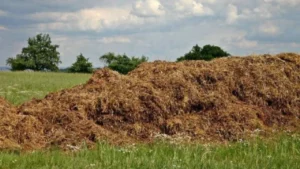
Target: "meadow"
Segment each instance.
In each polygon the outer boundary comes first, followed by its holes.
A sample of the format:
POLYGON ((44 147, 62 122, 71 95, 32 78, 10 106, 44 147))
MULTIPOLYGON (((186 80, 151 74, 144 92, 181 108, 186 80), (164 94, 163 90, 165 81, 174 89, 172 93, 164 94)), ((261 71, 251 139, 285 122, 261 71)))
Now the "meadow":
POLYGON ((85 83, 91 76, 91 74, 81 74, 61 73, 29 72, 0 72, 0 97, 4 98, 15 105, 19 105, 33 98, 37 98, 40 99, 50 92, 54 92, 63 89, 72 87, 76 85, 85 83))
MULTIPOLYGON (((161 169, 180 168, 184 169, 189 168, 241 168, 239 169, 248 168, 283 168, 287 169, 300 168, 300 136, 286 133, 286 134, 275 136, 271 139, 254 139, 249 141, 241 140, 235 143, 219 144, 175 144, 160 140, 152 144, 142 144, 122 146, 114 146, 101 142, 93 149, 84 149, 73 152, 66 152, 56 149, 27 152, 15 151, 0 151, 0 169, 41 168, 46 169, 91 168, 109 168, 113 169, 134 168, 138 169, 155 168, 161 169)), ((71 87, 80 84, 85 83, 91 75, 87 74, 42 73, 16 72, 0 72, 0 95, 15 105, 19 105, 33 98, 42 98, 48 93, 71 87)))

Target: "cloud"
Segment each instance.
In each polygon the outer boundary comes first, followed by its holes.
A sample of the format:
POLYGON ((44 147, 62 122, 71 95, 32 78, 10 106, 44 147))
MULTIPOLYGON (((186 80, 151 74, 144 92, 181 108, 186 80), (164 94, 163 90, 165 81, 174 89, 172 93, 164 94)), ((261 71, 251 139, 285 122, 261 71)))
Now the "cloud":
MULTIPOLYGON (((203 6, 203 4, 194 0, 177 0, 173 3, 175 3, 175 11, 181 13, 179 14, 183 16, 190 15, 200 15, 198 16, 207 15, 213 15, 214 12, 210 8, 203 6)), ((213 2, 211 1, 210 1, 208 2, 213 2)))
POLYGON ((161 16, 165 14, 165 11, 163 6, 160 2, 159 0, 138 0, 133 6, 131 12, 131 14, 141 17, 156 17, 161 16))
POLYGON ((0 16, 6 16, 7 14, 8 13, 2 10, 0 10, 0 16))
MULTIPOLYGON (((262 5, 264 6, 260 6, 253 9, 253 13, 257 15, 262 18, 270 18, 272 17, 272 13, 271 9, 268 9, 267 5, 262 5)), ((250 12, 249 14, 251 15, 250 12)), ((278 10, 277 11, 278 13, 278 10)))
POLYGON ((30 18, 41 21, 48 20, 48 23, 41 23, 37 25, 40 30, 55 30, 76 31, 94 31, 98 32, 102 31, 106 29, 113 29, 123 25, 124 28, 129 27, 132 25, 137 25, 141 24, 142 20, 135 16, 131 15, 129 9, 115 8, 92 8, 88 9, 84 9, 74 12, 69 12, 65 13, 61 12, 52 12, 38 13, 30 15, 30 18))
POLYGON ((7 28, 3 26, 0 25, 0 31, 3 30, 7 30, 7 28))
POLYGON ((287 5, 292 6, 299 5, 300 4, 300 0, 263 0, 266 2, 276 2, 281 5, 287 5))
POLYGON ((200 2, 205 3, 214 4, 218 1, 214 0, 201 0, 200 2))
POLYGON ((223 41, 231 46, 240 48, 247 49, 247 48, 249 49, 257 47, 258 43, 257 41, 251 40, 246 39, 246 33, 244 32, 236 32, 236 33, 231 35, 231 37, 224 38, 223 41))
POLYGON ((277 26, 270 22, 266 22, 268 23, 265 23, 261 25, 260 24, 259 30, 260 32, 271 35, 275 35, 279 33, 279 28, 277 26))
POLYGON ((235 5, 229 4, 227 8, 227 18, 226 20, 228 24, 232 24, 232 23, 236 22, 236 21, 239 17, 238 13, 238 9, 235 5))
POLYGON ((276 17, 278 17, 284 13, 284 11, 281 6, 277 4, 267 3, 261 2, 252 7, 248 7, 248 6, 243 7, 242 5, 236 5, 230 4, 227 6, 226 21, 228 24, 232 24, 237 22, 238 21, 248 21, 255 22, 263 20, 270 19, 276 17))
POLYGON ((105 37, 98 40, 98 42, 106 44, 115 43, 130 43, 131 41, 130 39, 126 37, 119 36, 117 37, 105 37))
MULTIPOLYGON (((202 5, 201 3, 194 0, 177 0, 171 4, 165 6, 157 0, 138 0, 130 7, 126 6, 101 8, 87 8, 72 12, 40 12, 28 15, 28 17, 35 21, 40 22, 36 27, 41 31, 49 30, 60 31, 92 31, 96 32, 134 30, 148 30, 155 27, 170 25, 178 21, 190 16, 200 17, 201 16, 212 15, 213 11, 209 8, 202 5)), ((212 1, 208 2, 212 4, 212 1)))

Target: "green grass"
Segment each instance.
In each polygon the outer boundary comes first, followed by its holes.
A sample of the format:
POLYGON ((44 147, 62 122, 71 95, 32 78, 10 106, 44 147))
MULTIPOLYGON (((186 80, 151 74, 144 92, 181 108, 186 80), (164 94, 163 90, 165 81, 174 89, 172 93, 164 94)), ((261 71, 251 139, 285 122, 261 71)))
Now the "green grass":
POLYGON ((111 146, 102 142, 94 150, 82 150, 78 152, 68 154, 58 151, 35 152, 22 154, 14 152, 10 153, 4 152, 0 153, 0 168, 8 168, 12 169, 26 168, 61 169, 59 168, 70 169, 76 168, 81 169, 89 168, 120 169, 190 169, 206 168, 221 169, 243 169, 247 168, 252 169, 295 169, 300 168, 300 137, 284 136, 275 141, 267 141, 259 140, 248 142, 242 142, 233 144, 228 146, 222 145, 207 146, 201 145, 175 145, 168 143, 157 143, 150 145, 141 145, 122 147, 111 146))
MULTIPOLYGON (((149 169, 176 169, 183 168, 181 169, 220 168, 233 168, 242 169, 246 168, 261 169, 269 169, 273 168, 284 169, 292 169, 300 168, 300 136, 292 135, 277 136, 276 139, 245 141, 228 145, 203 145, 199 144, 189 145, 182 144, 178 145, 162 142, 158 142, 154 144, 146 145, 141 144, 133 146, 112 146, 105 143, 100 143, 95 149, 91 150, 84 149, 80 151, 71 153, 71 152, 66 153, 59 150, 53 150, 30 152, 15 152, 0 151, 0 169, 36 169, 40 168, 45 169, 84 169, 88 168, 119 169, 149 169)), ((86 82, 91 75, 81 74, 47 73, 0 72, 0 95, 17 105, 29 100, 33 97, 40 98, 44 97, 49 92, 56 91, 86 82)))
POLYGON ((33 98, 43 98, 46 94, 66 88, 69 88, 79 84, 85 83, 91 76, 91 74, 80 74, 58 73, 53 73, 33 72, 35 73, 29 72, 0 72, 0 97, 4 98, 13 104, 18 105, 33 98))

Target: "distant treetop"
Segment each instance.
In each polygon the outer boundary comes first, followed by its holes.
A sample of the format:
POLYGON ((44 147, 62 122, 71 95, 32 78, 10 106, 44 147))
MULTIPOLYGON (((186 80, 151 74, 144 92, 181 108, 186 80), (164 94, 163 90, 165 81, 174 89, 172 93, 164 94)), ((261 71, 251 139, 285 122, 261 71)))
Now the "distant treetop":
POLYGON ((81 53, 80 55, 77 56, 77 58, 76 62, 72 64, 72 65, 68 70, 68 72, 75 73, 92 73, 93 71, 93 67, 92 63, 88 61, 89 59, 84 57, 81 53))
POLYGON ((144 56, 140 57, 129 57, 125 54, 121 55, 116 55, 113 53, 108 53, 100 57, 100 60, 106 63, 110 69, 114 70, 120 72, 118 73, 126 74, 131 71, 135 69, 138 65, 144 62, 147 62, 148 60, 149 59, 144 56))
POLYGON ((51 37, 47 34, 39 34, 34 37, 28 39, 28 46, 22 49, 22 50, 21 54, 17 54, 15 58, 8 58, 7 61, 7 65, 11 66, 11 67, 13 71, 18 70, 22 70, 29 69, 37 71, 48 70, 54 71, 58 71, 58 64, 61 63, 60 58, 60 54, 57 50, 59 47, 59 45, 52 45, 51 37))
POLYGON ((214 58, 225 57, 229 56, 231 55, 218 46, 210 45, 206 45, 202 48, 197 45, 195 45, 190 52, 187 53, 183 56, 177 59, 177 61, 190 60, 204 60, 208 61, 214 59, 214 58))

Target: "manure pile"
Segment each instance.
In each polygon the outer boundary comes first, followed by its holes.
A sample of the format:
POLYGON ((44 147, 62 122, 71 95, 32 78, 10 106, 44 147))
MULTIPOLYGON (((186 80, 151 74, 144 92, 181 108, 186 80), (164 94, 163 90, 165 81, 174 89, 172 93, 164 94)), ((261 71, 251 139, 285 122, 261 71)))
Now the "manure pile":
POLYGON ((261 56, 220 58, 210 62, 200 61, 188 61, 177 63, 158 61, 151 63, 143 63, 135 70, 126 75, 121 75, 106 68, 96 71, 86 84, 47 95, 44 99, 39 100, 35 99, 18 107, 14 107, 0 99, 0 149, 15 148, 31 149, 48 148, 52 146, 57 146, 64 148, 80 145, 84 142, 90 146, 99 140, 106 140, 113 144, 139 142, 151 142, 158 136, 163 134, 175 138, 179 136, 194 141, 208 142, 213 141, 234 141, 247 138, 257 131, 261 131, 266 136, 280 130, 288 130, 292 132, 300 132, 300 55, 287 53, 274 56, 267 55, 261 56))

